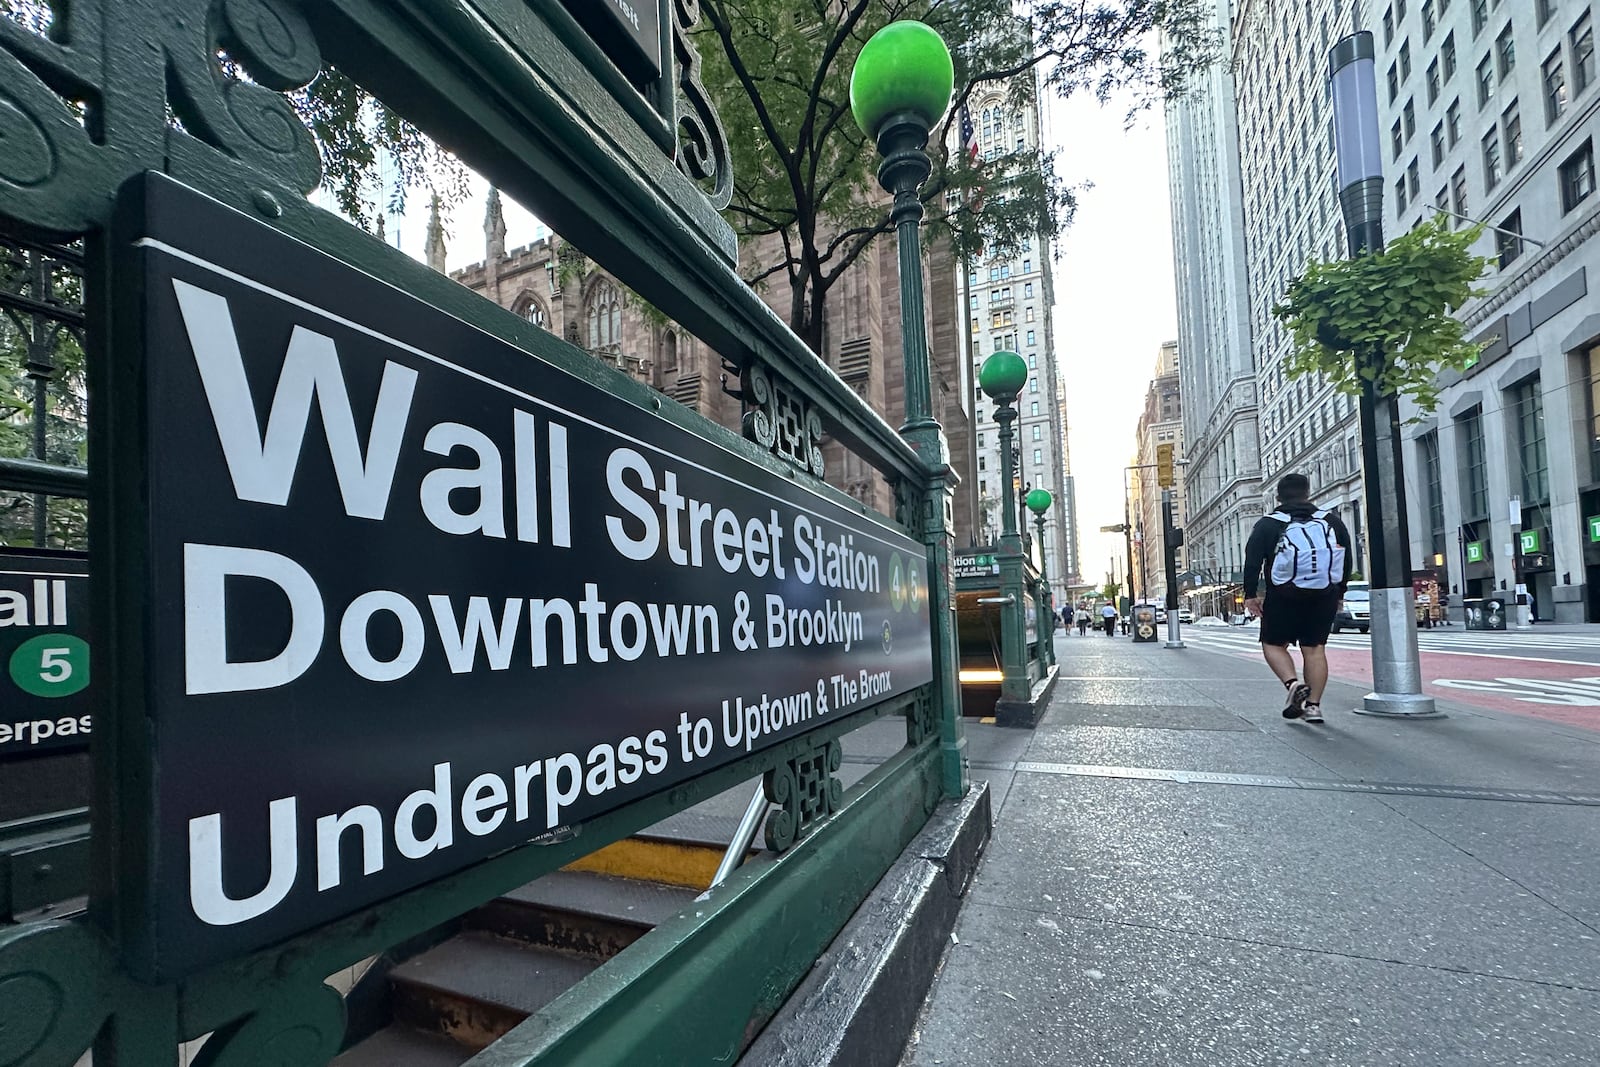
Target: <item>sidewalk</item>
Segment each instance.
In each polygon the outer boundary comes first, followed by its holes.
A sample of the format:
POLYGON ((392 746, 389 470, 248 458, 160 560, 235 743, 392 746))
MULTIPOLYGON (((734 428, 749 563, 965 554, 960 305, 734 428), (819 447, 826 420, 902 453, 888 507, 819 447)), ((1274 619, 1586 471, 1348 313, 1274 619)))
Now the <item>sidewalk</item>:
POLYGON ((994 834, 901 1067, 1153 1065, 1564 1065, 1600 1063, 1600 732, 1447 706, 1445 720, 1401 722, 1352 715, 1363 690, 1335 682, 1325 698, 1326 727, 1283 721, 1281 687, 1263 665, 1197 649, 1175 650, 1092 636, 1056 639, 1062 678, 1043 723, 1033 732, 969 726, 973 777, 991 780, 996 804, 994 834))

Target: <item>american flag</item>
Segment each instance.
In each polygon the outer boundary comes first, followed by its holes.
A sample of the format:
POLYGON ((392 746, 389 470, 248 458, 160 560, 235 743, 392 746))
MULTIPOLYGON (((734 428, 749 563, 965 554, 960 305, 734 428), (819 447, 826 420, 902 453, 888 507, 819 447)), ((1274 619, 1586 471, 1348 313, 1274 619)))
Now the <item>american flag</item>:
MULTIPOLYGON (((963 145, 968 157, 969 165, 976 166, 980 158, 980 147, 975 127, 968 106, 963 104, 960 111, 960 126, 963 145)), ((974 191, 969 207, 975 216, 982 212, 984 190, 980 183, 974 191)), ((981 255, 982 249, 981 244, 978 250, 981 255)))

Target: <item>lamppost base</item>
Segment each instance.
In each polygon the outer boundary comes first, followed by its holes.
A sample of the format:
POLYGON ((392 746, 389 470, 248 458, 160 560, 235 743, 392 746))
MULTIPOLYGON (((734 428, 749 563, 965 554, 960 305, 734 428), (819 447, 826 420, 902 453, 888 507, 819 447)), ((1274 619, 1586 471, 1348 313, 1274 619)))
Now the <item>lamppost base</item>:
POLYGON ((1355 709, 1356 714, 1378 717, 1413 719, 1434 719, 1446 717, 1445 713, 1438 710, 1433 697, 1421 694, 1402 694, 1371 692, 1363 697, 1362 706, 1355 709))

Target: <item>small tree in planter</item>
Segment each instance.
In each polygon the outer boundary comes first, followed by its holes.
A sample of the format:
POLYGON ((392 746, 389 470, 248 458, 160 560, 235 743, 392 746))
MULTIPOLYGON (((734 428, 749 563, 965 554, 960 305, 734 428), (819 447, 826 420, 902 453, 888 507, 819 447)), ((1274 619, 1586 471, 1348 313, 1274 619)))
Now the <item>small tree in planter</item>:
POLYGON ((1438 374, 1445 368, 1462 370, 1474 364, 1483 347, 1464 338, 1464 324, 1453 314, 1469 299, 1485 292, 1474 287, 1491 261, 1469 251, 1484 229, 1479 225, 1453 232, 1442 215, 1391 241, 1383 251, 1326 263, 1314 262, 1291 284, 1284 300, 1272 312, 1291 332, 1295 347, 1286 366, 1291 378, 1315 372, 1329 379, 1340 392, 1359 396, 1365 383, 1372 382, 1376 396, 1407 397, 1424 411, 1433 411, 1438 401, 1438 374))

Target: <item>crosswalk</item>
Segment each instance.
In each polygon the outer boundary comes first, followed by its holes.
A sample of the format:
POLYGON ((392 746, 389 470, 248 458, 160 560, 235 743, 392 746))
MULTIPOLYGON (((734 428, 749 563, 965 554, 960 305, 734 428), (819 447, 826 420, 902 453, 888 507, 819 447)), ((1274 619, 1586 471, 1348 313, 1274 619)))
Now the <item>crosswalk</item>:
MULTIPOLYGON (((1418 635, 1419 648, 1424 651, 1445 652, 1470 652, 1501 655, 1533 655, 1554 651, 1592 652, 1600 656, 1600 636, 1581 633, 1541 633, 1536 629, 1529 632, 1467 632, 1458 628, 1451 630, 1419 630, 1418 635)), ((1183 627, 1183 640, 1204 647, 1255 649, 1260 644, 1256 627, 1183 627)), ((1371 644, 1370 634, 1344 633, 1330 636, 1329 648, 1369 649, 1371 644)))

